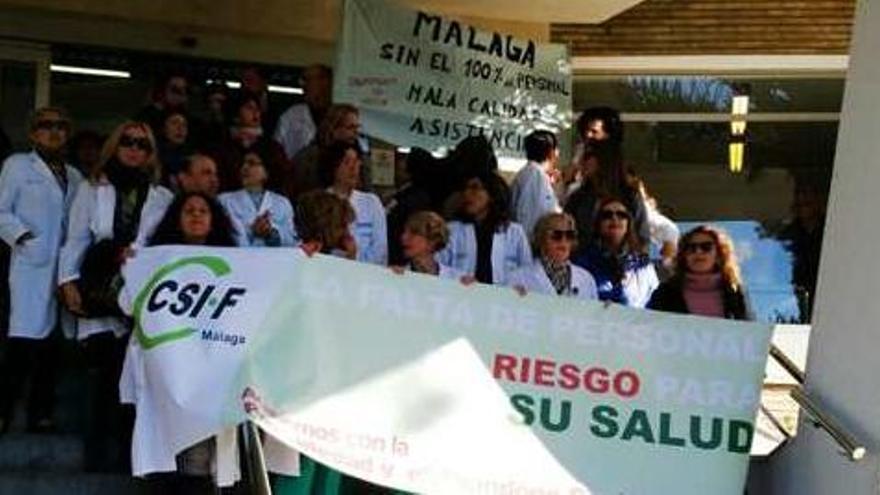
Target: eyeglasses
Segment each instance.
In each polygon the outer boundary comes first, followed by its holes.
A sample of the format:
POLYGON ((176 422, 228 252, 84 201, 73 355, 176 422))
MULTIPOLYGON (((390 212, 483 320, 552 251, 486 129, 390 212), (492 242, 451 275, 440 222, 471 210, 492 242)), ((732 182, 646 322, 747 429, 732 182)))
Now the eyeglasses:
POLYGON ((119 147, 135 148, 144 151, 148 152, 152 151, 152 146, 149 140, 146 138, 135 137, 127 135, 122 135, 119 140, 119 147))
POLYGON ((715 243, 711 241, 707 241, 703 242, 692 242, 685 244, 684 249, 685 252, 691 254, 697 253, 699 251, 704 253, 708 253, 712 252, 715 248, 715 243))
POLYGON ((621 220, 630 220, 630 214, 624 210, 601 210, 599 214, 600 220, 610 220, 614 218, 621 220))
POLYGON ((66 131, 70 129, 70 125, 67 121, 61 120, 39 120, 35 126, 36 130, 55 131, 66 131))
POLYGON ((551 230, 549 233, 549 238, 554 241, 560 241, 564 240, 573 241, 576 239, 576 230, 551 230))

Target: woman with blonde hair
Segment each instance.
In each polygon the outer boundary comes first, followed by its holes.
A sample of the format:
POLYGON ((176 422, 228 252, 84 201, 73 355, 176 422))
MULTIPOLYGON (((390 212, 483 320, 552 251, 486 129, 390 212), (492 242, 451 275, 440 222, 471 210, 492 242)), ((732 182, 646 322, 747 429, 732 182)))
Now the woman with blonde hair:
POLYGON ((462 273, 452 267, 439 263, 435 258, 436 253, 445 248, 449 241, 449 229, 444 219, 436 213, 431 211, 419 211, 412 214, 405 223, 401 237, 401 245, 403 254, 407 261, 406 266, 393 266, 392 270, 398 273, 408 270, 414 272, 437 276, 449 279, 458 279, 462 278, 462 273))
POLYGON ((672 278, 659 286, 652 296, 647 308, 664 311, 740 320, 750 319, 750 314, 732 241, 722 230, 702 224, 687 233, 680 240, 676 263, 676 273, 672 278))
POLYGON ((570 257, 577 244, 577 234, 574 217, 566 213, 550 213, 541 217, 535 225, 532 240, 532 251, 536 255, 533 263, 512 273, 508 283, 523 295, 528 291, 537 293, 591 299, 598 299, 596 284, 589 272, 571 263, 570 257))
POLYGON ((81 183, 72 202, 65 243, 61 249, 59 263, 59 282, 62 301, 69 311, 78 316, 77 337, 84 341, 87 356, 97 380, 92 418, 94 430, 86 444, 90 467, 101 470, 128 457, 116 453, 128 451, 123 438, 132 430, 122 423, 123 413, 119 410, 118 385, 129 329, 116 303, 117 292, 121 285, 120 267, 142 223, 157 226, 165 212, 144 205, 170 203, 173 193, 159 185, 161 171, 155 139, 149 126, 139 122, 126 122, 117 127, 104 144, 100 160, 87 181, 81 183))

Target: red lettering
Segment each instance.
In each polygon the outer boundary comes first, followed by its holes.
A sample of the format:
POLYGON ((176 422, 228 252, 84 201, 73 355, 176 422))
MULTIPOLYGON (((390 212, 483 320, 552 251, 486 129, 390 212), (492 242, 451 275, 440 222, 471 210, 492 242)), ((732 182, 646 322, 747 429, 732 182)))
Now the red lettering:
POLYGON ((575 390, 581 388, 590 393, 597 394, 613 394, 623 398, 631 398, 639 394, 641 387, 641 379, 635 370, 614 371, 598 366, 584 368, 572 363, 558 363, 553 360, 542 358, 533 358, 502 354, 495 354, 492 366, 492 374, 495 379, 534 385, 542 387, 557 387, 567 390, 575 390))
POLYGON ((553 380, 555 372, 556 362, 540 359, 535 360, 535 369, 534 384, 542 386, 551 386, 555 385, 553 380))
POLYGON ((590 392, 602 394, 608 392, 609 388, 608 371, 603 368, 589 368, 584 373, 584 387, 590 392))
POLYGON ((560 373, 561 377, 558 382, 559 386, 568 390, 572 390, 577 389, 580 381, 579 368, 572 364, 563 364, 560 368, 560 373))
POLYGON ((496 354, 493 366, 493 375, 496 380, 501 379, 505 379, 511 381, 516 381, 515 372, 517 364, 517 357, 508 355, 496 354))
POLYGON ((638 375, 634 372, 629 370, 625 370, 618 373, 614 378, 613 385, 615 393, 623 397, 632 397, 639 393, 640 385, 640 381, 638 375))
POLYGON ((527 358, 522 358, 521 362, 520 373, 519 381, 523 383, 529 383, 530 379, 531 359, 527 358))

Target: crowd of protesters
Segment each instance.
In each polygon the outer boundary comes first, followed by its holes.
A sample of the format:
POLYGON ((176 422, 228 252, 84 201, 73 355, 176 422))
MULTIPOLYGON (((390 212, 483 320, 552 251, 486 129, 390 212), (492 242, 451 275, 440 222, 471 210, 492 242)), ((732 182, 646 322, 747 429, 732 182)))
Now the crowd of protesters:
MULTIPOLYGON (((464 284, 483 283, 509 287, 528 298, 533 293, 598 300, 635 307, 736 319, 748 319, 749 313, 731 241, 722 231, 702 225, 680 237, 674 223, 663 215, 623 156, 624 127, 617 112, 607 107, 586 109, 577 122, 577 146, 569 166, 561 167, 559 137, 548 130, 535 130, 524 139, 525 165, 510 182, 500 174, 491 145, 481 137, 466 138, 445 158, 435 158, 424 150, 413 149, 406 162, 408 181, 384 201, 372 189, 366 136, 356 107, 331 102, 332 70, 316 65, 303 71, 304 102, 278 113, 268 105, 266 82, 256 70, 242 75, 242 90, 233 94, 224 86, 210 86, 206 93, 209 114, 195 120, 188 111, 189 79, 176 73, 162 79, 145 108, 106 137, 90 132, 73 133, 74 124, 61 108, 36 110, 28 128, 32 151, 10 155, 0 172, 0 237, 10 249, 7 357, 0 371, 0 432, 8 430, 22 383, 31 382, 27 403, 27 429, 36 432, 54 431, 53 408, 57 341, 49 337, 60 331, 81 341, 95 382, 86 450, 90 470, 124 470, 133 413, 119 403, 118 383, 131 324, 116 304, 122 263, 146 246, 174 244, 263 248, 292 247, 389 267, 396 273, 419 272, 464 284)), ((317 484, 355 487, 359 484, 315 463, 308 476, 279 481, 280 493, 317 493, 317 484)), ((193 470, 183 455, 180 476, 208 476, 211 467, 193 470)))

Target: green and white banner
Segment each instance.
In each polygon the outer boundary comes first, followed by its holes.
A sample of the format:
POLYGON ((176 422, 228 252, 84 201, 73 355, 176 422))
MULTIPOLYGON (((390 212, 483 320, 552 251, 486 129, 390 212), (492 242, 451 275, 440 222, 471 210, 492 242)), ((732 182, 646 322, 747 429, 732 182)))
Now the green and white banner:
POLYGON ((155 470, 180 450, 250 417, 278 440, 331 467, 372 482, 415 492, 437 493, 680 494, 742 494, 771 329, 768 325, 668 314, 532 294, 523 297, 506 288, 462 285, 456 282, 320 256, 309 258, 295 249, 247 250, 164 247, 145 249, 125 266, 126 293, 136 324, 122 386, 138 407, 134 458, 136 474, 155 470))
POLYGON ((523 157, 522 140, 534 128, 543 128, 558 131, 568 127, 571 119, 572 77, 567 49, 564 45, 542 43, 501 32, 488 32, 433 13, 410 10, 382 0, 345 0, 341 36, 338 42, 334 87, 334 102, 354 104, 360 108, 364 132, 399 146, 418 146, 432 151, 452 148, 465 137, 484 134, 500 156, 519 158, 523 157))

